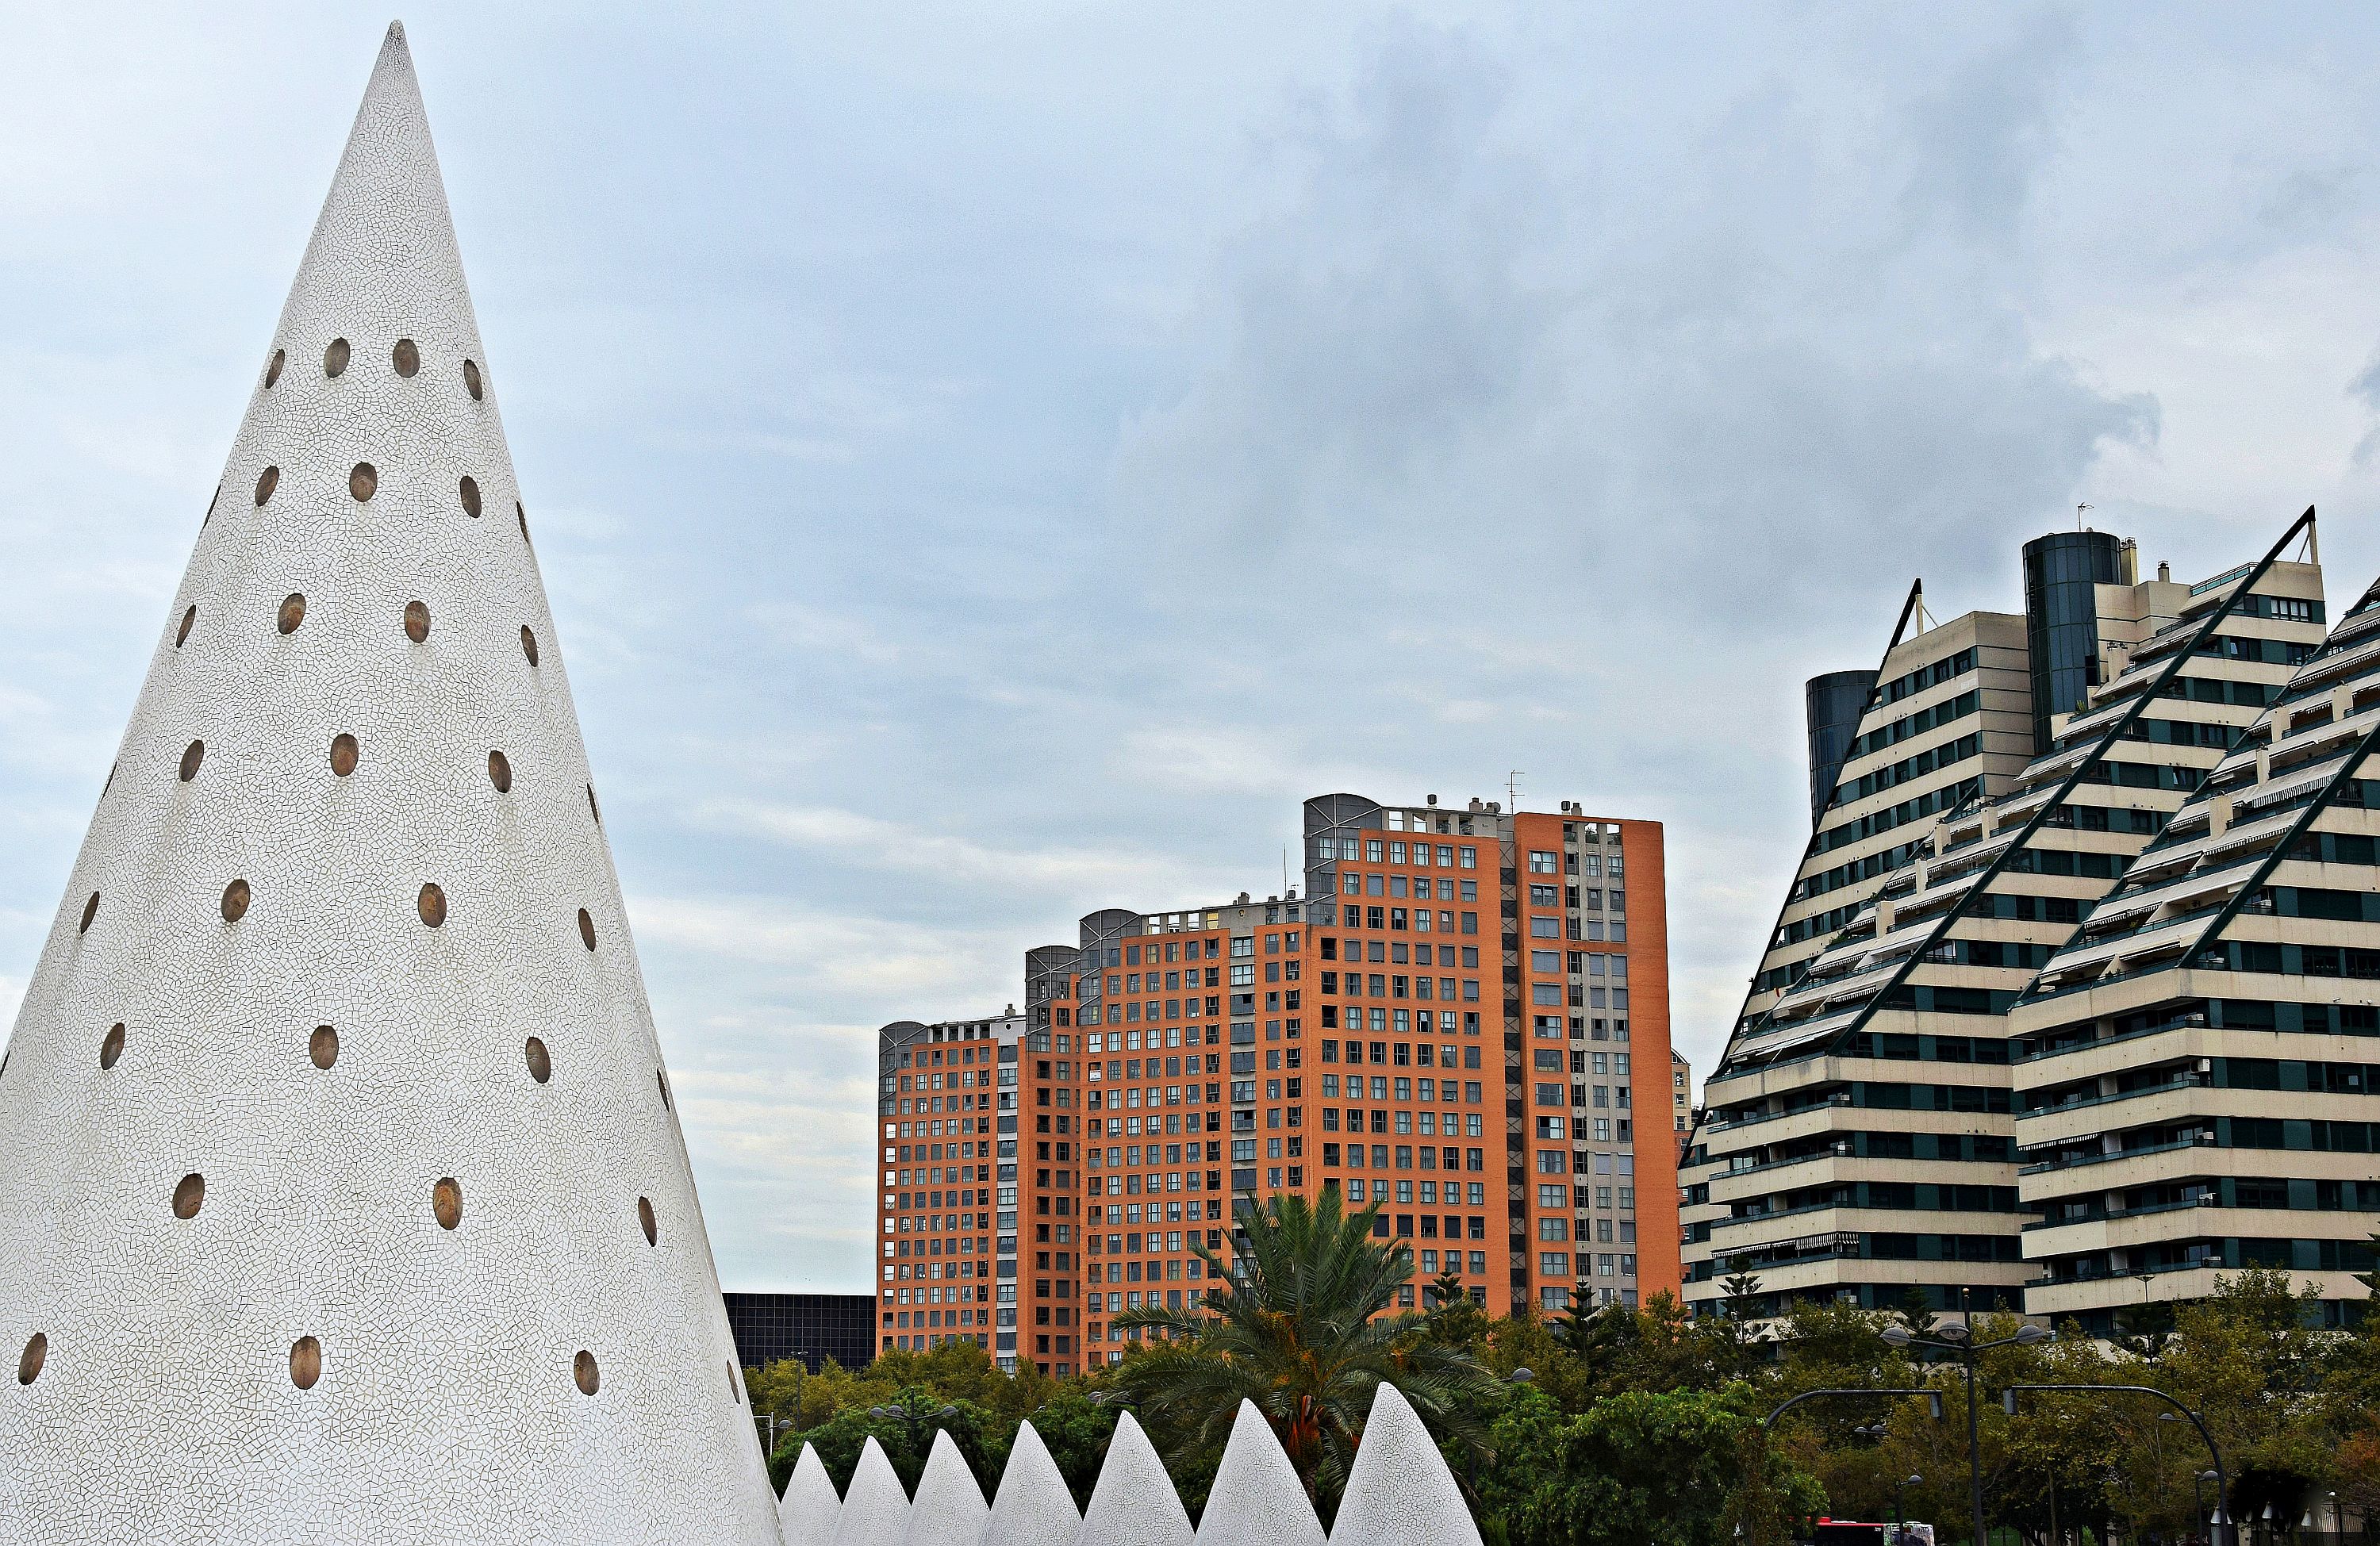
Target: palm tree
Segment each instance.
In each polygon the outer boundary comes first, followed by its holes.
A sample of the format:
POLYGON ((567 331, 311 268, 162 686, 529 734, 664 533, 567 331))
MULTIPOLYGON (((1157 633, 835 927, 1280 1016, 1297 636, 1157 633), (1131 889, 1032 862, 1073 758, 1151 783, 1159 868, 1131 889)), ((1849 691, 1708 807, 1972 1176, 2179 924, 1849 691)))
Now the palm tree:
POLYGON ((1346 1214, 1336 1188, 1326 1188, 1316 1203, 1295 1194, 1279 1194, 1258 1207, 1250 1198, 1237 1219, 1247 1241, 1233 1272, 1210 1250, 1197 1251, 1212 1282, 1201 1304, 1175 1310, 1150 1305, 1115 1317, 1113 1326, 1154 1332, 1159 1338, 1117 1367, 1115 1382, 1135 1404, 1168 1458, 1185 1469, 1208 1466, 1220 1455, 1242 1399, 1252 1401, 1269 1422, 1318 1507, 1340 1492, 1378 1384, 1393 1383, 1431 1429, 1480 1448, 1472 1399, 1494 1388, 1493 1376, 1475 1358, 1430 1336, 1428 1316, 1395 1308, 1415 1270, 1409 1247, 1374 1243, 1375 1206, 1346 1214))

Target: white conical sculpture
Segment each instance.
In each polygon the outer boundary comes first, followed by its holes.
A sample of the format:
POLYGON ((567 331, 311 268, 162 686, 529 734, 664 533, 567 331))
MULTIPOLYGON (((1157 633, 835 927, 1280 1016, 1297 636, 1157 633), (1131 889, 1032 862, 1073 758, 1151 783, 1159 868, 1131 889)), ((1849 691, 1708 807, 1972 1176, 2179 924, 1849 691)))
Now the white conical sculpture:
POLYGON ((1325 1546, 1325 1536, 1311 1503, 1276 1435, 1253 1403, 1243 1399, 1197 1529, 1197 1546, 1325 1546))
POLYGON ((1072 1546, 1082 1522, 1066 1482, 1037 1431, 1028 1420, 1019 1426, 994 1499, 983 1537, 984 1546, 1072 1546))
POLYGON ((1350 1472, 1330 1540, 1332 1546, 1480 1546, 1481 1536, 1437 1446, 1411 1405, 1391 1384, 1380 1384, 1350 1472))
POLYGON ((1194 1546, 1194 1533, 1177 1492, 1154 1449, 1132 1414, 1121 1414, 1076 1539, 1078 1546, 1115 1546, 1122 1541, 1135 1546, 1194 1546))
POLYGON ((911 1504, 895 1470, 872 1434, 867 1439, 838 1515, 831 1546, 902 1546, 911 1504))
POLYGON ((911 1506, 904 1546, 980 1546, 990 1512, 977 1480, 947 1432, 938 1430, 911 1506))
POLYGON ((779 1520, 784 1546, 831 1546, 842 1501, 813 1445, 805 1442, 779 1505, 779 1520))
POLYGON ((0 1532, 12 1546, 113 1542, 776 1542, 777 1525, 650 1014, 403 32, 392 27, 287 301, 12 1035, 0 1091, 0 1532))

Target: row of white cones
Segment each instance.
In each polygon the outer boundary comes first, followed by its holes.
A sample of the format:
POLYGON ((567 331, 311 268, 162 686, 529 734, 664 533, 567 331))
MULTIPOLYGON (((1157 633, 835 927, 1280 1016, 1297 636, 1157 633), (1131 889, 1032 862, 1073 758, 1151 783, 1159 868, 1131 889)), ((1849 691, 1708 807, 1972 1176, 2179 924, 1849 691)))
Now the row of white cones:
POLYGON ((1065 1481, 1030 1421, 1020 1426, 995 1498, 989 1504, 948 1433, 937 1433, 913 1503, 875 1439, 868 1439, 846 1495, 840 1498, 814 1448, 805 1444, 779 1506, 785 1546, 1480 1546, 1481 1538, 1434 1442, 1407 1401, 1391 1385, 1380 1385, 1332 1529, 1327 1538, 1286 1455, 1256 1407, 1243 1401, 1199 1525, 1195 1528, 1151 1443, 1129 1412, 1121 1416, 1087 1510, 1079 1516, 1065 1481))

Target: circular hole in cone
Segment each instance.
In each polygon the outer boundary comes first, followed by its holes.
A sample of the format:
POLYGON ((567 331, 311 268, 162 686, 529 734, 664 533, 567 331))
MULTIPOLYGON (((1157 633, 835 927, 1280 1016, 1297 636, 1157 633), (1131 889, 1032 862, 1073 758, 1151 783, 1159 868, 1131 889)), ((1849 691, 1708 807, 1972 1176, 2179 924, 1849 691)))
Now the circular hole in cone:
POLYGON ((282 603, 275 617, 278 632, 285 635, 294 633, 303 622, 307 610, 307 601, 304 594, 292 592, 282 603))
POLYGON ((316 1384, 321 1375, 322 1353, 319 1340, 310 1335, 299 1338, 292 1345, 289 1356, 289 1373, 293 1385, 299 1390, 309 1390, 316 1384))
POLYGON ((408 379, 416 375, 419 368, 419 354, 415 343, 409 338, 399 338, 392 349, 392 363, 398 377, 408 379))
POLYGON ((552 1070, 550 1055, 546 1045, 540 1037, 530 1036, 525 1041, 524 1051, 525 1060, 528 1069, 536 1082, 542 1084, 550 1080, 552 1070))
POLYGON ((268 390, 275 385, 282 373, 285 364, 285 350, 276 348, 269 362, 263 383, 268 390))
POLYGON ((176 1218, 186 1220, 192 1218, 200 1212, 204 1201, 205 1184, 203 1177, 196 1172, 186 1175, 177 1184, 172 1196, 172 1211, 176 1218))
POLYGON ((343 374, 348 364, 350 356, 350 346, 347 340, 342 337, 334 339, 327 347, 324 356, 324 370, 327 377, 337 378, 343 374))
POLYGON ((508 759, 501 750, 491 750, 488 759, 488 774, 495 789, 501 793, 508 793, 512 786, 513 777, 508 759))
POLYGON ((467 358, 463 363, 462 374, 468 395, 475 401, 481 400, 483 393, 483 383, 480 370, 474 360, 467 358))
POLYGON ((358 463, 351 471, 349 485, 351 495, 358 502, 368 501, 372 498, 377 489, 377 470, 370 463, 358 463))
POLYGON ((78 930, 79 934, 86 933, 94 920, 100 906, 100 894, 95 890, 88 899, 81 913, 78 930))
POLYGON ((476 519, 481 515, 481 499, 479 486, 474 478, 467 475, 461 478, 459 488, 460 501, 467 515, 476 519))
POLYGON ((193 604, 186 610, 176 634, 176 648, 180 648, 187 641, 194 625, 199 609, 193 604))
POLYGON ((103 1070, 112 1069, 121 1057, 127 1036, 126 1027, 121 1021, 111 1026, 103 1037, 99 1057, 100 1068, 103 1070))
POLYGON ((577 919, 578 933, 586 948, 591 952, 596 947, 596 937, 593 921, 589 912, 583 908, 578 911, 577 919))
POLYGON ((352 734, 344 732, 334 737, 330 749, 330 765, 335 775, 342 778, 351 775, 357 767, 359 757, 358 743, 352 734))
POLYGON ((30 1385, 38 1378, 45 1362, 48 1344, 45 1334, 36 1332, 30 1337, 21 1353, 16 1375, 20 1385, 30 1385))
POLYGON ((596 1359, 589 1351, 583 1349, 577 1352, 574 1360, 574 1381, 582 1394, 590 1396, 596 1395, 600 1387, 600 1371, 596 1359))
POLYGON ((638 1200, 637 1212, 640 1227, 650 1246, 657 1244, 657 1218, 649 1198, 641 1196, 638 1200))
POLYGON ((317 1026, 309 1040, 310 1061, 319 1069, 326 1070, 334 1067, 339 1055, 340 1039, 335 1028, 328 1025, 317 1026))
POLYGON ((225 888, 221 900, 221 913, 225 923, 237 923, 244 916, 249 906, 251 896, 249 885, 245 879, 235 879, 225 888))
POLYGON ((277 487, 279 473, 277 465, 268 465, 260 474, 254 488, 254 503, 261 507, 268 501, 277 487))
POLYGON ((204 744, 202 740, 193 740, 186 749, 180 760, 178 770, 179 780, 186 783, 193 779, 201 767, 204 757, 204 744))
POLYGON ((441 1227, 450 1231, 458 1226, 462 1214, 462 1190, 457 1180, 451 1177, 439 1179, 433 1189, 432 1204, 433 1215, 441 1227))
POLYGON ((404 610, 403 618, 404 631, 408 639, 417 644, 424 643, 430 633, 431 620, 429 609, 419 599, 407 603, 404 610))
POLYGON ((445 896, 442 888, 434 883, 427 883, 421 888, 417 900, 418 912, 422 923, 434 929, 442 926, 447 916, 447 905, 445 896))

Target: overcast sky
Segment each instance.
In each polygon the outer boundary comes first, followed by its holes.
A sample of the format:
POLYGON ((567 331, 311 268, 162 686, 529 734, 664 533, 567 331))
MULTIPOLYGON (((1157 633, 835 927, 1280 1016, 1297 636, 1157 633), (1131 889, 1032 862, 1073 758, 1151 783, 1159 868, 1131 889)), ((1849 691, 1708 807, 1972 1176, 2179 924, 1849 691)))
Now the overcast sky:
MULTIPOLYGON (((1815 670, 1873 664, 1914 574, 1938 616, 2019 606, 2016 545, 2090 514, 2193 578, 2251 557, 2316 502, 2335 601, 2372 579, 2380 414, 2380 22, 2362 8, 1126 5, 1000 2, 830 6, 415 6, 406 19, 684 1117, 722 1274, 731 1288, 865 1288, 874 1027, 990 1012, 1018 997, 1021 955, 1106 905, 1160 910, 1277 889, 1303 796, 1345 788, 1388 801, 1504 795, 1667 822, 1679 1043, 1700 1069, 1712 1061, 1807 829, 1799 683, 1815 670)), ((389 16, 317 3, 0 9, 0 1023, 12 1020, 389 16)))

